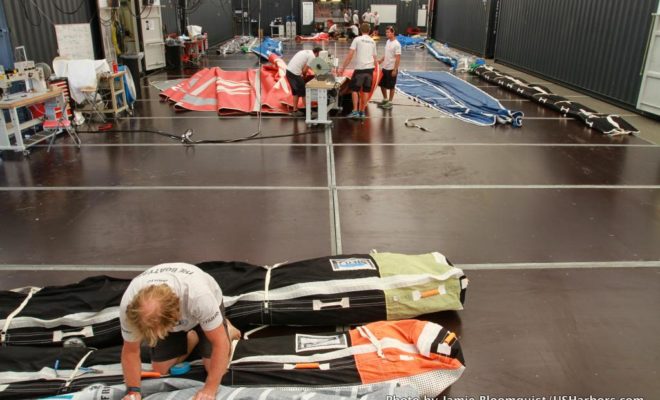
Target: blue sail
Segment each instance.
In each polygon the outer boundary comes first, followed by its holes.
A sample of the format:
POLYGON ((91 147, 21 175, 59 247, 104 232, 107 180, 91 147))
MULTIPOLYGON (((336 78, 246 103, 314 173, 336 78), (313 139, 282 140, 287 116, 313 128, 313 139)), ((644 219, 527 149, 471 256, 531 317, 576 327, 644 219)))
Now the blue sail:
POLYGON ((504 107, 499 101, 478 88, 459 78, 447 72, 432 71, 416 72, 399 72, 396 88, 411 98, 439 111, 470 123, 483 126, 490 126, 499 123, 510 123, 515 127, 522 126, 523 113, 519 111, 513 111, 504 107))

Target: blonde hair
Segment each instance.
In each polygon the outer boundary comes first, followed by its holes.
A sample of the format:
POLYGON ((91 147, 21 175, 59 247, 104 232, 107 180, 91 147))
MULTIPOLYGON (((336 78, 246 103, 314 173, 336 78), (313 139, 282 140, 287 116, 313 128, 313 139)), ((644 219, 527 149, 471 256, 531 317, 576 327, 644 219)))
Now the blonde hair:
POLYGON ((149 346, 154 347, 158 340, 164 339, 168 334, 170 329, 176 325, 180 317, 180 305, 179 298, 168 285, 164 284, 154 285, 143 288, 136 294, 126 310, 127 320, 137 332, 140 337, 146 341, 149 346))

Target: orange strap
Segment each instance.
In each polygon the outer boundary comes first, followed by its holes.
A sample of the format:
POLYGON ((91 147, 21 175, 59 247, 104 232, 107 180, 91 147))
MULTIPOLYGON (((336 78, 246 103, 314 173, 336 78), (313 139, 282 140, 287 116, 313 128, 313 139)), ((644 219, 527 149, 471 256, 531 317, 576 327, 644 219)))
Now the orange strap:
POLYGON ((320 364, 318 363, 299 363, 295 365, 295 369, 320 369, 320 364))
POLYGON ((141 373, 141 377, 144 378, 159 378, 163 376, 159 373, 160 372, 153 371, 142 371, 141 373))
POLYGON ((433 290, 428 290, 421 293, 421 298, 425 298, 437 295, 439 294, 439 290, 437 289, 431 289, 433 290))

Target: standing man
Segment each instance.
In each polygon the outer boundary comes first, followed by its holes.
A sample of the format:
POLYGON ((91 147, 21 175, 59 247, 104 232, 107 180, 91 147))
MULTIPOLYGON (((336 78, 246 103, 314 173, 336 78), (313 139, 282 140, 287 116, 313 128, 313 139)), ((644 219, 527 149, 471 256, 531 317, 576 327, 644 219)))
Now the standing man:
POLYGON ((348 55, 339 71, 339 75, 342 75, 346 67, 352 60, 354 55, 356 59, 355 68, 351 78, 350 87, 352 91, 353 111, 349 116, 354 119, 362 119, 366 118, 366 108, 373 81, 373 74, 377 58, 376 45, 373 39, 369 35, 370 27, 368 23, 363 23, 360 30, 362 34, 352 41, 348 55))
POLYGON ((347 31, 347 34, 350 39, 353 39, 359 36, 359 30, 357 26, 358 25, 352 24, 347 31))
POLYGON ((377 11, 374 11, 372 15, 372 21, 374 25, 374 30, 377 35, 380 35, 379 28, 380 21, 379 20, 379 16, 377 11))
POLYGON ((192 399, 199 400, 214 400, 222 377, 226 372, 229 362, 231 347, 230 339, 238 339, 241 335, 224 317, 222 292, 217 282, 209 275, 194 265, 182 263, 159 264, 148 269, 131 281, 120 302, 120 320, 122 335, 124 342, 121 354, 121 360, 127 393, 124 399, 141 400, 141 369, 140 346, 143 339, 151 348, 151 357, 153 370, 162 374, 168 374, 172 366, 183 361, 198 344, 207 374, 206 382, 192 399))
POLYGON ((363 13, 362 18, 363 22, 369 23, 373 22, 371 20, 371 14, 372 16, 370 9, 368 9, 363 13))
POLYGON ((290 61, 287 66, 286 76, 292 90, 293 98, 293 107, 292 116, 303 116, 304 112, 298 109, 299 99, 302 98, 304 104, 306 91, 305 86, 305 82, 303 77, 309 68, 308 64, 315 58, 317 57, 322 49, 320 47, 316 47, 312 50, 302 50, 296 53, 290 61))
POLYGON ((393 107, 392 102, 394 96, 396 83, 401 56, 401 46, 395 35, 395 29, 391 26, 387 26, 386 31, 387 41, 385 47, 384 55, 379 61, 382 71, 382 77, 379 84, 383 97, 383 101, 377 105, 384 109, 390 109, 393 107), (389 97, 387 92, 389 89, 389 97))
POLYGON ((350 9, 344 9, 343 19, 344 21, 345 26, 348 26, 350 23, 351 22, 350 9))
POLYGON ((354 10, 353 13, 352 20, 353 18, 353 24, 359 26, 360 23, 358 14, 358 10, 354 10))

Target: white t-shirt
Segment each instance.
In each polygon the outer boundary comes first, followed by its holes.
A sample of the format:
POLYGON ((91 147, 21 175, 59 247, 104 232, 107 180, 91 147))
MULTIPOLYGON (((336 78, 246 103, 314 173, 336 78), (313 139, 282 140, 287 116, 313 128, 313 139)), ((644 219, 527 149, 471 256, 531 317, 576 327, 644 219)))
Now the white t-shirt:
POLYGON ((349 23, 351 18, 350 19, 350 15, 348 13, 344 13, 344 17, 343 15, 344 21, 345 23, 349 23))
POLYGON ((334 24, 329 28, 328 33, 336 33, 338 29, 338 25, 336 24, 334 24))
POLYGON ((377 54, 376 45, 375 41, 368 35, 363 34, 353 39, 350 48, 351 49, 355 50, 355 60, 354 65, 356 70, 368 69, 372 69, 375 67, 374 58, 377 54))
POLYGON ((164 284, 168 285, 179 298, 181 318, 177 325, 171 330, 174 332, 190 330, 199 324, 203 330, 208 331, 219 327, 223 322, 223 317, 220 309, 223 297, 222 292, 217 282, 209 275, 194 265, 182 263, 166 263, 149 268, 131 281, 122 298, 120 305, 120 321, 123 340, 134 342, 139 340, 139 336, 127 320, 126 309, 138 292, 148 286, 164 284))
POLYGON ((359 17, 357 13, 354 13, 353 16, 353 23, 355 24, 359 24, 360 20, 359 22, 359 17))
POLYGON ((314 54, 312 50, 302 50, 295 54, 289 62, 287 66, 287 70, 296 75, 301 76, 304 67, 315 58, 314 54))
POLYGON ((375 25, 379 25, 379 15, 375 14, 373 14, 372 17, 372 21, 374 24, 375 25))
POLYGON ((351 25, 350 30, 351 28, 352 33, 356 36, 360 35, 359 34, 359 31, 357 26, 355 25, 351 25))
POLYGON ((363 22, 371 23, 372 14, 371 13, 367 11, 362 16, 363 22))
POLYGON ((381 65, 382 69, 389 70, 393 69, 396 61, 395 56, 401 54, 401 46, 397 39, 392 40, 387 40, 385 47, 384 60, 381 65))

